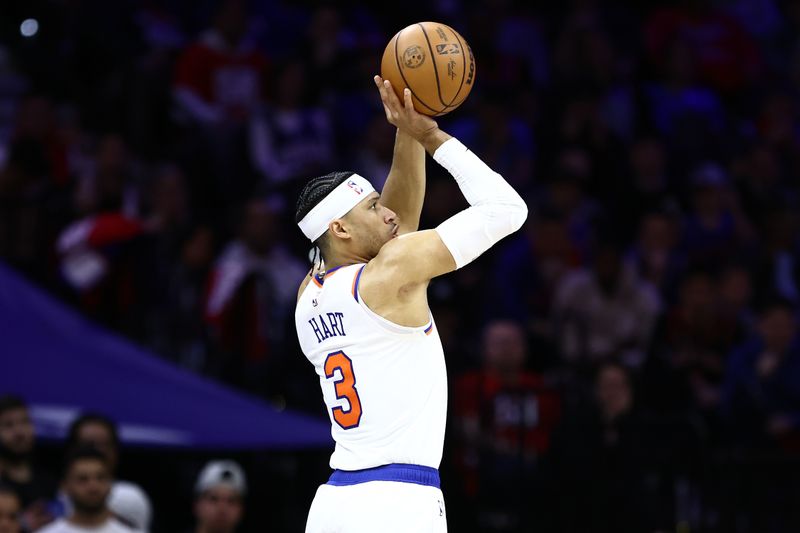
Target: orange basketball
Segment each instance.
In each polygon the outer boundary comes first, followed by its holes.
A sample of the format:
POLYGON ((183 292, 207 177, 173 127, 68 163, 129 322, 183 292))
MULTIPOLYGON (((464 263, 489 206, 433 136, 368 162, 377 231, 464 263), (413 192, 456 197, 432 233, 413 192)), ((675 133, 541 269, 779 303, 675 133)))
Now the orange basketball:
POLYGON ((460 34, 447 25, 436 22, 421 22, 408 26, 397 33, 389 42, 385 49, 381 63, 381 77, 390 81, 401 102, 403 91, 407 86, 411 91, 414 107, 418 112, 431 116, 439 116, 450 112, 463 103, 473 87, 475 78, 475 62, 470 47, 460 34))

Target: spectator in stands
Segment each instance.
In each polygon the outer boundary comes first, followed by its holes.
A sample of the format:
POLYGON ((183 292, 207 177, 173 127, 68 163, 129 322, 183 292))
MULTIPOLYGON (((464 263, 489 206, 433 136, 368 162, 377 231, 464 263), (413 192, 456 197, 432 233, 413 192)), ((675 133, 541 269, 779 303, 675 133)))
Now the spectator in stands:
POLYGON ((0 397, 0 481, 15 491, 19 496, 23 511, 23 521, 27 529, 33 530, 51 521, 54 517, 50 507, 56 492, 56 481, 49 473, 38 465, 34 459, 35 432, 28 408, 24 400, 16 396, 6 396, 0 397))
MULTIPOLYGON (((87 413, 80 416, 73 421, 68 431, 66 446, 68 452, 91 447, 102 453, 105 457, 112 479, 112 485, 107 502, 108 508, 117 518, 138 531, 150 531, 152 516, 152 505, 147 495, 141 487, 133 482, 117 479, 116 474, 118 470, 120 442, 116 425, 110 418, 99 414, 87 413)), ((65 493, 64 502, 68 515, 73 505, 65 493)))
POLYGON ((0 159, 0 255, 33 280, 43 284, 51 280, 51 246, 59 226, 66 221, 66 198, 70 176, 65 145, 59 137, 53 100, 43 94, 30 94, 21 100, 16 110, 14 130, 7 148, 0 159))
POLYGON ((9 487, 4 485, 0 485, 0 533, 19 533, 22 531, 21 526, 21 520, 22 508, 20 499, 14 490, 9 487))
POLYGON ((657 62, 667 57, 666 50, 677 37, 687 39, 686 45, 698 67, 702 80, 722 92, 730 92, 744 88, 754 81, 761 70, 761 59, 759 51, 753 39, 737 20, 716 7, 711 0, 684 0, 673 5, 669 5, 654 11, 647 21, 644 30, 647 49, 653 61, 657 62))
POLYGON ((333 162, 334 141, 330 115, 309 93, 314 85, 308 78, 305 65, 298 61, 287 61, 280 66, 275 81, 275 94, 274 101, 257 114, 251 128, 249 142, 254 165, 259 171, 266 186, 271 189, 282 188, 288 196, 292 198, 301 185, 295 184, 295 180, 320 173, 333 162))
POLYGON ((619 180, 617 187, 609 203, 619 232, 626 240, 638 238, 637 231, 642 220, 647 214, 655 212, 674 213, 679 209, 678 191, 667 162, 667 147, 661 139, 653 135, 643 135, 631 142, 628 154, 628 164, 623 179, 619 180))
POLYGON ((742 211, 736 193, 729 185, 728 177, 724 169, 717 163, 702 163, 693 170, 691 178, 691 187, 692 209, 684 219, 682 245, 686 251, 688 261, 693 265, 717 271, 728 261, 739 259, 752 243, 754 230, 742 211))
POLYGON ((265 100, 269 85, 269 58, 250 39, 248 33, 251 23, 247 2, 243 0, 225 0, 218 3, 212 26, 206 30, 180 54, 176 61, 173 82, 173 92, 178 122, 181 128, 181 160, 192 177, 192 195, 200 212, 209 217, 223 216, 219 220, 224 221, 230 209, 252 193, 253 179, 252 167, 248 163, 247 131, 249 121, 265 100))
POLYGON ((570 146, 557 153, 554 170, 546 182, 541 200, 546 208, 555 212, 565 221, 571 242, 579 251, 583 260, 588 255, 595 228, 602 213, 602 207, 588 189, 592 177, 594 160, 585 148, 570 146))
POLYGON ((637 240, 629 251, 627 258, 636 269, 640 277, 657 288, 662 299, 669 301, 674 296, 681 273, 685 270, 685 258, 679 247, 679 230, 677 217, 672 214, 661 211, 653 211, 644 215, 638 227, 639 231, 637 240))
POLYGON ((236 462, 228 460, 221 460, 208 462, 198 476, 195 486, 195 497, 194 512, 196 523, 193 533, 233 533, 241 521, 244 513, 244 501, 247 491, 246 477, 243 470, 236 462))
POLYGON ((795 453, 800 452, 800 361, 800 336, 798 332, 796 309, 787 301, 779 298, 764 303, 759 313, 758 334, 734 350, 728 360, 725 377, 722 408, 729 425, 730 436, 737 445, 773 448, 777 445, 791 448, 795 453))
POLYGON ((509 101, 506 94, 485 94, 480 106, 474 116, 467 115, 462 117, 452 125, 451 132, 477 153, 485 154, 485 162, 505 177, 517 190, 528 191, 532 188, 533 160, 536 149, 533 130, 529 124, 516 115, 515 108, 509 101))
POLYGON ((558 361, 554 343, 551 319, 551 313, 554 291, 563 276, 580 265, 582 257, 570 239, 564 217, 547 209, 534 210, 522 230, 503 246, 488 275, 486 282, 486 313, 489 319, 501 317, 510 317, 524 325, 527 334, 535 344, 534 350, 540 363, 552 363, 558 361))
POLYGON ((74 201, 75 211, 82 216, 105 212, 118 211, 128 216, 134 216, 139 213, 140 201, 138 183, 139 179, 135 157, 131 152, 124 138, 117 134, 107 134, 98 140, 93 160, 84 173, 78 176, 74 201))
POLYGON ((152 304, 153 292, 150 281, 154 277, 155 259, 152 251, 151 230, 139 214, 139 190, 135 177, 134 164, 123 139, 115 135, 108 135, 102 139, 98 146, 92 171, 81 177, 75 193, 75 209, 79 217, 61 231, 56 244, 60 275, 70 301, 75 303, 83 312, 100 323, 138 339, 144 339, 147 306, 152 304))
POLYGON ((683 413, 701 413, 711 422, 715 419, 718 408, 726 355, 733 345, 739 330, 739 319, 720 307, 719 287, 711 273, 701 269, 694 269, 685 273, 679 284, 677 300, 660 319, 656 329, 656 339, 646 371, 648 385, 644 388, 649 402, 660 409, 673 410, 683 413))
POLYGON ((735 323, 734 342, 738 343, 744 341, 752 335, 755 329, 757 320, 753 311, 754 297, 753 277, 749 268, 743 264, 731 263, 725 267, 721 273, 718 283, 718 305, 725 323, 735 323))
POLYGON ((697 67, 691 44, 684 38, 678 36, 667 45, 663 64, 659 65, 659 79, 652 82, 645 82, 643 86, 646 97, 648 118, 652 126, 667 142, 681 169, 705 152, 704 157, 709 157, 709 148, 716 150, 727 119, 719 94, 698 82, 697 67))
POLYGON ((579 403, 573 412, 564 413, 563 422, 555 432, 548 464, 547 492, 544 507, 549 515, 541 518, 546 521, 554 520, 559 531, 603 532, 622 531, 656 531, 669 529, 673 487, 659 469, 663 448, 669 448, 669 444, 659 445, 664 434, 656 431, 648 414, 639 407, 629 369, 617 362, 607 361, 597 366, 592 393, 588 403, 579 403))
POLYGON ((800 304, 800 218, 796 209, 787 205, 775 205, 765 213, 761 247, 756 263, 757 290, 765 294, 775 293, 799 306, 800 304))
POLYGON ((266 90, 266 77, 269 60, 247 37, 248 23, 247 3, 242 0, 226 0, 220 3, 212 26, 201 34, 198 39, 190 44, 177 59, 173 84, 175 98, 180 110, 195 124, 208 125, 243 122, 263 100, 266 90))
POLYGON ((492 523, 506 523, 509 531, 521 527, 525 508, 522 497, 526 490, 537 483, 536 475, 541 457, 550 448, 550 434, 560 415, 560 398, 556 390, 549 386, 541 375, 528 371, 528 348, 524 330, 519 323, 508 320, 496 320, 489 323, 484 330, 482 352, 482 368, 460 375, 455 383, 454 404, 455 430, 459 436, 459 448, 456 456, 462 485, 469 505, 477 510, 476 520, 481 531, 490 529, 492 523))
MULTIPOLYGON (((227 381, 257 391, 264 391, 268 374, 267 367, 280 362, 281 346, 285 340, 296 297, 296 285, 307 272, 307 268, 297 259, 291 255, 281 241, 278 227, 282 206, 273 199, 253 198, 244 205, 238 237, 225 247, 218 259, 211 275, 209 293, 206 305, 206 317, 212 328, 212 334, 222 353, 218 374, 227 381)), ((283 379, 278 376, 270 376, 278 380, 283 379)))
POLYGON ((161 318, 157 326, 154 344, 156 351, 186 368, 202 373, 210 372, 212 359, 211 333, 205 321, 205 302, 207 286, 215 255, 216 235, 209 225, 198 225, 187 230, 179 240, 173 253, 177 256, 175 262, 165 263, 162 303, 157 313, 161 318))
POLYGON ((758 142, 748 148, 746 152, 734 158, 731 164, 731 176, 742 202, 742 207, 747 217, 756 225, 760 227, 767 223, 766 216, 781 204, 789 205, 793 202, 797 202, 797 192, 792 190, 790 186, 784 163, 775 148, 764 142, 758 142))
POLYGON ((552 310, 552 316, 557 329, 557 339, 564 361, 574 364, 598 361, 612 357, 632 367, 638 367, 644 362, 660 306, 660 300, 655 287, 640 278, 634 269, 623 261, 621 245, 610 240, 600 240, 594 247, 591 267, 575 271, 565 276, 557 287, 552 310))
POLYGON ((131 533, 135 531, 116 518, 107 504, 112 484, 112 474, 105 454, 93 448, 81 448, 71 451, 66 460, 62 488, 74 506, 67 517, 59 519, 42 529, 36 530, 42 533, 131 533))

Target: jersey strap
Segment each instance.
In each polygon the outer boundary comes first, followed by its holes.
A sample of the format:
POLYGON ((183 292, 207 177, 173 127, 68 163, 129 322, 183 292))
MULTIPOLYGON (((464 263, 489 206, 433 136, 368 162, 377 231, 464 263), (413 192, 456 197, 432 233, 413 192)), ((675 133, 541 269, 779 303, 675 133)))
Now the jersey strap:
POLYGON ((358 289, 361 275, 366 265, 366 264, 359 269, 357 273, 354 277, 352 285, 352 294, 356 302, 359 302, 358 289))
POLYGON ((331 475, 327 484, 335 486, 348 486, 373 481, 390 481, 410 483, 440 488, 440 477, 437 469, 420 465, 393 463, 372 468, 354 471, 336 470, 331 475))

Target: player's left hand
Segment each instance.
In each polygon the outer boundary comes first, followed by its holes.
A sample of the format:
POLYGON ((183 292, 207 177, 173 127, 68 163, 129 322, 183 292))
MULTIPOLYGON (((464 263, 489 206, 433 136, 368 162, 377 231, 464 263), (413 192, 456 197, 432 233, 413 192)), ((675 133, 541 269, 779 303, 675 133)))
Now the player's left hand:
POLYGON ((390 82, 376 75, 374 81, 378 89, 388 122, 418 141, 422 142, 427 137, 438 129, 438 124, 431 118, 418 112, 414 108, 410 90, 406 88, 404 92, 404 102, 401 103, 390 82))

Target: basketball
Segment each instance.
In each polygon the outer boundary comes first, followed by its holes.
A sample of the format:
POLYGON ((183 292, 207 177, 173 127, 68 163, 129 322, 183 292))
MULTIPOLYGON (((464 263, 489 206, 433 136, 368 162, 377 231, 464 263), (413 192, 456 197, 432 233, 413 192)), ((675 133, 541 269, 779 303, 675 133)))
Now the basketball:
POLYGON ((440 116, 450 112, 463 103, 472 89, 475 79, 475 63, 471 49, 463 37, 449 26, 436 22, 421 22, 404 27, 391 39, 385 48, 381 63, 381 77, 390 81, 401 102, 403 101, 403 91, 407 86, 411 91, 414 108, 420 113, 431 116, 440 116))

